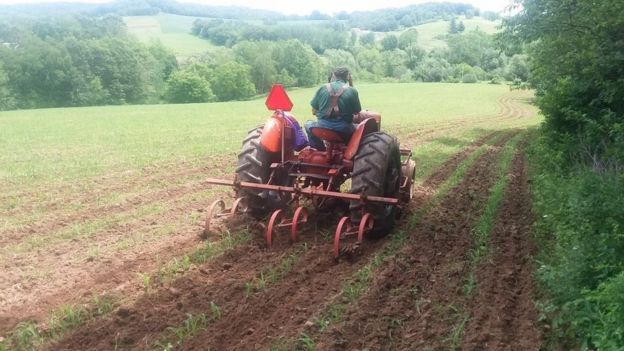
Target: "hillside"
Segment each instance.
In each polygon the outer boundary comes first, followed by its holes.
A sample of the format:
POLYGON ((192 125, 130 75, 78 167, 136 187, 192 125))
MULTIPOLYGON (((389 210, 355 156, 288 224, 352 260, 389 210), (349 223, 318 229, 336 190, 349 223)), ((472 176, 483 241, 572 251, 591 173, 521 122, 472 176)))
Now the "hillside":
POLYGON ((162 44, 174 51, 179 58, 183 58, 195 54, 201 53, 213 47, 209 41, 200 39, 190 33, 192 24, 196 17, 159 13, 158 15, 150 16, 129 16, 123 17, 129 32, 137 37, 144 42, 148 42, 152 40, 160 40, 162 44))
MULTIPOLYGON (((448 33, 450 21, 444 21, 442 20, 414 26, 418 31, 418 45, 426 50, 430 50, 435 48, 446 47, 445 35, 448 33)), ((479 17, 475 17, 471 19, 461 18, 461 17, 457 19, 465 24, 465 31, 470 31, 478 28, 486 33, 491 34, 496 33, 501 23, 500 21, 490 21, 479 17)))

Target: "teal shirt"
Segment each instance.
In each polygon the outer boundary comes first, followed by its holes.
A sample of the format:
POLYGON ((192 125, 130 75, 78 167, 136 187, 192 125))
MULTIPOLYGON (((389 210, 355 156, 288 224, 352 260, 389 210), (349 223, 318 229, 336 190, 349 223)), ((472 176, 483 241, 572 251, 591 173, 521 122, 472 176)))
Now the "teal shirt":
MULTIPOLYGON (((316 115, 318 119, 338 121, 352 123, 353 115, 359 113, 361 110, 360 102, 357 90, 352 87, 348 87, 338 99, 338 106, 340 113, 338 118, 325 117, 325 111, 330 108, 331 102, 329 93, 327 90, 325 85, 322 85, 317 91, 311 102, 311 107, 317 110, 316 115)), ((332 90, 337 91, 347 83, 341 80, 337 80, 331 83, 332 90)))

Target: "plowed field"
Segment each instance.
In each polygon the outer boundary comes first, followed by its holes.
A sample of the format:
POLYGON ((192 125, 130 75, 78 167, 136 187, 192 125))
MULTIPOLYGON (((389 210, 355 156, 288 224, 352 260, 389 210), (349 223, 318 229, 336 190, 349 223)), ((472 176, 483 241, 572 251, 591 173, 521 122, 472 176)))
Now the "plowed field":
POLYGON ((524 149, 530 135, 525 128, 538 122, 526 91, 500 94, 496 112, 400 125, 389 123, 388 130, 399 137, 402 147, 412 147, 418 166, 418 183, 413 201, 393 232, 383 239, 366 242, 359 255, 336 262, 331 255, 331 237, 338 219, 328 215, 316 218, 304 229, 299 241, 291 245, 284 234, 269 251, 264 245, 260 228, 250 217, 220 223, 221 233, 202 236, 203 213, 215 197, 229 198, 230 191, 203 183, 207 176, 230 178, 236 156, 230 152, 205 157, 199 162, 174 162, 145 167, 139 172, 119 172, 93 177, 77 186, 67 182, 35 184, 31 187, 5 187, 0 202, 18 201, 16 206, 3 206, 0 241, 0 349, 95 350, 247 350, 334 349, 407 350, 538 350, 541 337, 532 303, 531 216, 524 149), (497 185, 503 200, 494 202, 497 185), (484 221, 488 223, 486 232, 477 235, 484 221))

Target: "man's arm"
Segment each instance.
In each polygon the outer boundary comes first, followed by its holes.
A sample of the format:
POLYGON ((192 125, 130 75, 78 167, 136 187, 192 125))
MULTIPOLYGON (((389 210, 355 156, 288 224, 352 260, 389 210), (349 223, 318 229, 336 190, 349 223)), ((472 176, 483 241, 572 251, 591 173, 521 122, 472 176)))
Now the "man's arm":
POLYGON ((323 88, 320 88, 316 93, 312 100, 311 99, 310 106, 311 104, 313 114, 316 114, 317 111, 318 113, 320 101, 320 90, 323 88))
POLYGON ((356 114, 360 112, 362 108, 361 109, 361 104, 359 99, 359 95, 356 89, 354 88, 353 87, 354 92, 353 99, 354 99, 353 106, 354 110, 354 114, 356 114))

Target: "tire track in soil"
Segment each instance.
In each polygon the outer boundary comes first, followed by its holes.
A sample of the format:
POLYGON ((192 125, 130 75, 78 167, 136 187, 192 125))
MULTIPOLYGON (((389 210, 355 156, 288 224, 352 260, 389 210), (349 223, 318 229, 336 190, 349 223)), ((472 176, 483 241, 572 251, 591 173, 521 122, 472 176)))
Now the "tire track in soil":
POLYGON ((376 274, 367 293, 347 310, 343 317, 344 322, 330 330, 329 334, 321 338, 317 350, 354 349, 384 350, 401 349, 420 349, 443 350, 448 349, 445 340, 454 322, 454 316, 448 314, 448 306, 454 303, 462 293, 462 285, 468 267, 466 255, 472 244, 472 224, 483 209, 491 188, 496 180, 496 170, 503 146, 518 132, 516 131, 497 142, 475 161, 458 185, 449 191, 446 197, 415 226, 412 239, 395 255, 388 258, 376 274))
POLYGON ((533 221, 531 210, 531 199, 528 186, 527 161, 524 151, 527 143, 522 143, 511 164, 509 180, 498 216, 491 234, 490 246, 492 254, 491 259, 484 262, 476 271, 476 291, 474 297, 467 302, 466 308, 472 318, 467 323, 461 350, 539 350, 541 345, 541 334, 537 326, 537 313, 532 300, 534 289, 532 255, 535 251, 531 239, 531 228, 533 221))
MULTIPOLYGON (((518 101, 527 94, 515 94, 511 93, 500 98, 497 102, 501 109, 498 113, 474 118, 464 118, 457 120, 453 120, 442 123, 434 124, 430 126, 417 128, 406 134, 406 138, 417 138, 417 140, 431 140, 441 136, 447 135, 451 132, 467 129, 467 126, 490 125, 495 124, 494 122, 519 120, 527 118, 535 114, 523 104, 518 101)), ((422 144, 421 142, 409 144, 410 147, 422 144)))
MULTIPOLYGON (((288 247, 281 252, 261 250, 256 246, 248 246, 234 250, 219 260, 202 265, 197 271, 189 273, 150 295, 142 296, 129 307, 120 308, 115 314, 82 326, 62 340, 49 346, 49 350, 108 350, 114 347, 136 349, 151 349, 154 343, 170 325, 179 325, 190 312, 194 314, 210 312, 210 303, 214 301, 221 309, 223 318, 210 324, 206 330, 192 340, 185 348, 194 349, 228 349, 235 339, 240 343, 232 349, 239 349, 244 345, 269 342, 270 336, 282 332, 282 328, 300 328, 310 313, 309 306, 320 308, 327 297, 339 292, 341 281, 350 277, 353 272, 366 264, 369 257, 386 243, 382 240, 365 245, 363 254, 353 261, 336 264, 329 253, 331 245, 327 243, 315 244, 316 237, 306 235, 302 240, 311 246, 285 278, 263 291, 245 298, 244 284, 258 275, 260 271, 277 263, 281 257, 285 257, 300 248, 301 244, 288 247)), ((430 186, 437 186, 450 176, 457 165, 467 157, 469 150, 481 145, 493 137, 493 133, 480 139, 447 161, 424 182, 430 186)))

